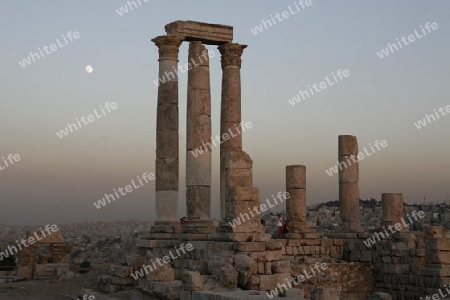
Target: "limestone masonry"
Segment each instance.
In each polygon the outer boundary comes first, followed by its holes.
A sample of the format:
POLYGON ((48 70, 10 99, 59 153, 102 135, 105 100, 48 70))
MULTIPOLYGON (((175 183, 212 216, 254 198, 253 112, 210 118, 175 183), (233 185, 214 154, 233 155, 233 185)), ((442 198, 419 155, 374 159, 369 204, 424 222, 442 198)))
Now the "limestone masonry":
MULTIPOLYGON (((341 222, 336 233, 320 238, 317 228, 308 226, 306 219, 306 165, 286 165, 286 191, 291 195, 286 201, 286 212, 292 230, 281 239, 274 239, 261 224, 260 216, 256 215, 237 226, 231 226, 232 220, 260 205, 259 189, 253 186, 252 175, 253 160, 242 148, 242 134, 222 142, 220 146, 220 188, 221 220, 211 220, 211 150, 196 157, 188 153, 211 141, 211 114, 210 61, 206 60, 189 70, 187 88, 186 179, 186 197, 187 219, 184 227, 180 226, 177 214, 179 200, 179 134, 178 79, 176 75, 158 86, 156 141, 156 223, 136 244, 136 254, 127 257, 127 266, 112 267, 112 275, 101 275, 98 286, 105 291, 114 292, 129 286, 135 286, 157 298, 190 300, 235 299, 267 299, 266 293, 279 287, 318 263, 327 265, 327 269, 282 292, 285 299, 417 299, 433 294, 450 281, 450 235, 441 227, 428 227, 424 232, 405 229, 381 240, 368 247, 362 242, 373 235, 364 231, 360 221, 359 188, 359 166, 357 161, 339 171, 339 201, 341 222), (156 259, 165 257, 175 248, 189 242, 194 248, 135 281, 130 275, 156 259)), ((232 129, 241 126, 241 58, 247 46, 233 42, 233 27, 188 21, 176 21, 165 26, 167 35, 157 37, 152 40, 159 49, 159 77, 177 68, 180 44, 189 42, 189 61, 205 52, 205 44, 218 46, 221 56, 222 80, 220 136, 232 129)), ((404 214, 402 193, 386 193, 382 195, 383 226, 398 223, 404 214)), ((357 137, 342 134, 338 139, 338 161, 342 162, 358 154, 357 137)), ((64 262, 64 250, 53 250, 53 261, 64 262)), ((31 270, 22 269, 26 273, 31 277, 31 270)))

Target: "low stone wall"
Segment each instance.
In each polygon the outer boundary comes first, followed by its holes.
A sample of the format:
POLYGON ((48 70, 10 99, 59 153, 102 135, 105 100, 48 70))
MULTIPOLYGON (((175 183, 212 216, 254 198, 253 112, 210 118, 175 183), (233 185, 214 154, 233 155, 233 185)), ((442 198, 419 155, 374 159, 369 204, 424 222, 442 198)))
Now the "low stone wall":
POLYGON ((59 269, 65 271, 69 271, 69 264, 61 263, 49 263, 47 264, 35 264, 33 269, 34 271, 33 278, 36 279, 50 279, 55 269, 59 269))
POLYGON ((281 241, 282 245, 282 255, 294 258, 301 257, 318 256, 329 256, 330 258, 341 259, 343 258, 343 251, 344 239, 319 239, 318 237, 314 237, 309 239, 282 239, 276 241, 281 241))
MULTIPOLYGON (((358 239, 346 240, 344 244, 344 258, 350 260, 370 263, 373 267, 373 274, 374 290, 391 294, 393 300, 418 300, 437 293, 440 288, 447 295, 443 286, 450 283, 450 237, 443 227, 430 227, 425 232, 397 232, 388 236, 375 238, 368 248, 368 240, 358 239)), ((366 239, 374 236, 365 234, 366 239)))

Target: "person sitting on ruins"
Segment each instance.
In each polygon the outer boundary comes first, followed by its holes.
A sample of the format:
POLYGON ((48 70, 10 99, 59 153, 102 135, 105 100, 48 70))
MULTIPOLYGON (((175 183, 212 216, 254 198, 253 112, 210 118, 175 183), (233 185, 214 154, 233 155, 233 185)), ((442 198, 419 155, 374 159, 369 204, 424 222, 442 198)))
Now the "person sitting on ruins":
POLYGON ((185 221, 186 217, 182 217, 180 220, 180 226, 185 226, 185 221))
POLYGON ((281 214, 278 214, 277 230, 278 234, 278 238, 280 239, 282 238, 283 226, 283 218, 281 214))
POLYGON ((285 233, 289 233, 290 231, 289 225, 289 221, 286 221, 284 225, 283 230, 282 232, 285 233))

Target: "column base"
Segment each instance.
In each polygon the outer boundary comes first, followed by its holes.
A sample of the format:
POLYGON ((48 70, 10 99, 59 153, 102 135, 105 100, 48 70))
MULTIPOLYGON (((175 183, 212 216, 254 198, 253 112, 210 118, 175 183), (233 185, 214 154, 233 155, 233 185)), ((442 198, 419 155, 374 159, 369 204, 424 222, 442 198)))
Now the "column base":
POLYGON ((364 229, 359 223, 345 222, 346 223, 342 223, 338 226, 337 231, 339 233, 360 233, 364 232, 364 229))
POLYGON ((155 221, 155 225, 151 227, 150 233, 181 233, 183 227, 181 226, 180 225, 179 221, 155 221))
POLYGON ((183 229, 183 233, 202 234, 208 234, 216 232, 217 227, 219 226, 219 222, 216 220, 185 220, 185 226, 181 228, 183 229))
POLYGON ((289 225, 290 233, 302 233, 313 232, 317 232, 317 229, 315 228, 308 227, 307 223, 305 222, 290 222, 289 225))
POLYGON ((220 225, 218 229, 218 232, 225 233, 265 233, 265 228, 261 223, 261 219, 259 218, 252 218, 254 219, 247 220, 238 224, 235 223, 235 220, 227 221, 229 220, 224 220, 220 222, 220 225))

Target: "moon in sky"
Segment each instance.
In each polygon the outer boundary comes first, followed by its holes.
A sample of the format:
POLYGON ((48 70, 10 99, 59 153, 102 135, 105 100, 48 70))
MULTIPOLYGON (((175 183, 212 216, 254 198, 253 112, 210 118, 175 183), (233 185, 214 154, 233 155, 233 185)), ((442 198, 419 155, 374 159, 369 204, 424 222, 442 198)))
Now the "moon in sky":
POLYGON ((85 68, 85 71, 90 74, 91 73, 93 72, 93 67, 91 65, 87 65, 85 68))

